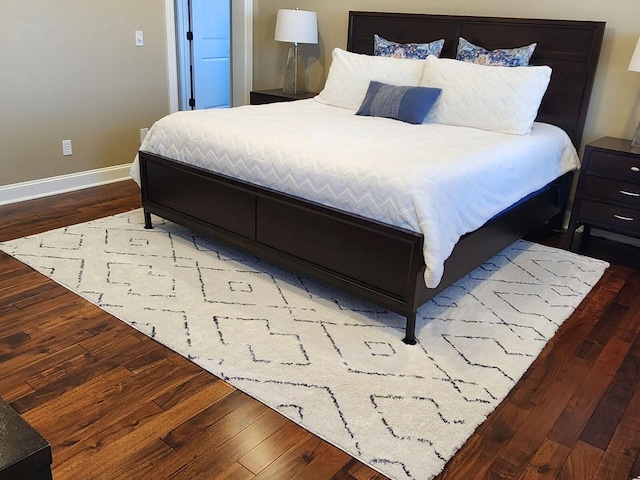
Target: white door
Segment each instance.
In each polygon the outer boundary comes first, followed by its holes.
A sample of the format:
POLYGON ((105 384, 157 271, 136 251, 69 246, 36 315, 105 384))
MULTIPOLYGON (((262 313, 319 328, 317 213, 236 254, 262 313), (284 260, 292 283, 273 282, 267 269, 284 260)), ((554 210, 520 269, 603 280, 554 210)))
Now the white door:
POLYGON ((231 106, 231 21, 230 0, 179 0, 177 10, 179 18, 178 25, 178 49, 180 53, 181 109, 225 108, 231 106))

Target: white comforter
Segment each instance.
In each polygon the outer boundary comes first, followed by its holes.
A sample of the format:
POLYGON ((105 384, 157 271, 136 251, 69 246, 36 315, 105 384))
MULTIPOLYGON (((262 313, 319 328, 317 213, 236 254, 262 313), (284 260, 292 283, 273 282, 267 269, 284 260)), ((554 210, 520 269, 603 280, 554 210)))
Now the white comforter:
MULTIPOLYGON (((203 110, 175 113, 156 122, 148 133, 140 149, 185 162, 417 232, 424 234, 425 280, 427 287, 436 287, 443 274, 444 262, 461 236, 478 228, 499 212, 568 171, 578 168, 579 160, 569 139, 563 131, 551 125, 536 123, 530 136, 518 136, 437 124, 412 125, 389 119, 356 116, 353 111, 326 105, 310 100, 217 110, 203 110)), ((139 183, 137 161, 133 163, 131 173, 139 183)))

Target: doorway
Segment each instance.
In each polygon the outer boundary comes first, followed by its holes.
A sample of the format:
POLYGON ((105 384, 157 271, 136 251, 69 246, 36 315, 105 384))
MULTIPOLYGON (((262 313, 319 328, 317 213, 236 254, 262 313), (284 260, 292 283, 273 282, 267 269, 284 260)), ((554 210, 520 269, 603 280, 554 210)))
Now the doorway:
POLYGON ((232 93, 231 48, 231 0, 176 0, 175 8, 178 73, 179 110, 215 108, 227 108, 231 106, 232 93))

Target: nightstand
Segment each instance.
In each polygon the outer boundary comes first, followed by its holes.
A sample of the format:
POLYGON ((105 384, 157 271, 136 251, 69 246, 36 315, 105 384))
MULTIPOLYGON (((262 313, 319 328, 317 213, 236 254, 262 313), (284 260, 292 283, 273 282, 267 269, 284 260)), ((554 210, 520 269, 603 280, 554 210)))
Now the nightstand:
POLYGON ((586 145, 565 243, 565 249, 571 250, 576 229, 584 224, 583 240, 587 240, 591 227, 623 235, 640 238, 640 149, 632 148, 630 140, 606 137, 586 145))
POLYGON ((250 105, 258 105, 279 102, 285 102, 304 99, 312 98, 316 96, 317 92, 310 92, 295 94, 284 93, 281 89, 267 89, 269 90, 250 91, 250 105))

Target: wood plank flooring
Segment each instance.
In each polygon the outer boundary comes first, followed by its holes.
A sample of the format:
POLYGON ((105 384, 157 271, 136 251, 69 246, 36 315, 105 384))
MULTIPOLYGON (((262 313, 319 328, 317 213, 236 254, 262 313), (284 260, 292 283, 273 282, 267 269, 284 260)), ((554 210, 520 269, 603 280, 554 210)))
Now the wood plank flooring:
MULTIPOLYGON (((7 255, 0 252, 0 395, 52 444, 54 480, 69 479, 299 479, 374 480, 386 478, 263 405, 7 255)), ((593 238, 586 253, 609 260, 613 266, 549 344, 515 388, 447 466, 438 479, 627 479, 640 475, 640 255, 638 249, 593 238)), ((0 207, 0 242, 140 207, 139 190, 133 182, 128 181, 37 200, 0 207)), ((537 234, 531 238, 551 245, 561 245, 562 235, 537 234)))

